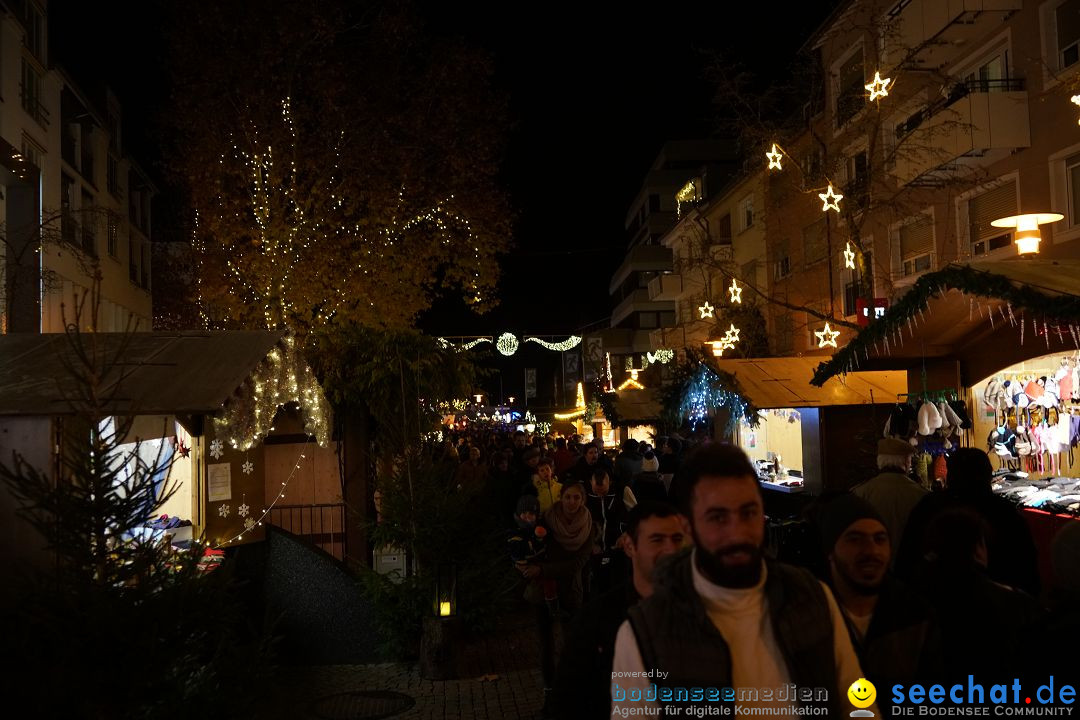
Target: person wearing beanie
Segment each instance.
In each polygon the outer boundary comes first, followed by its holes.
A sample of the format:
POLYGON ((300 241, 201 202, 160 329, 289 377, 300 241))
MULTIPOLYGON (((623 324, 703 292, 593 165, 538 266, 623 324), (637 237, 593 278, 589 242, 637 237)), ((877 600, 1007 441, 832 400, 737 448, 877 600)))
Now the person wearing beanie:
POLYGON ((667 501, 667 489, 659 474, 659 460, 651 449, 643 454, 641 472, 636 475, 633 480, 633 486, 635 490, 635 494, 639 501, 644 501, 648 500, 662 502, 667 501))
POLYGON ((614 468, 614 479, 623 486, 631 486, 635 476, 641 472, 642 462, 638 440, 628 439, 623 442, 621 452, 615 457, 614 468))
MULTIPOLYGON (((827 564, 827 578, 839 605, 866 677, 877 687, 890 687, 896 683, 908 685, 934 679, 940 671, 940 637, 929 606, 902 583, 889 575, 890 547, 889 536, 882 517, 870 503, 853 494, 843 494, 828 502, 818 511, 817 520, 827 564)), ((886 716, 888 699, 880 694, 878 700, 886 716)))
POLYGON ((877 442, 877 457, 879 474, 853 488, 854 494, 869 502, 881 516, 889 534, 890 547, 898 548, 909 516, 913 508, 929 492, 909 477, 915 448, 909 443, 895 438, 883 438, 877 442))

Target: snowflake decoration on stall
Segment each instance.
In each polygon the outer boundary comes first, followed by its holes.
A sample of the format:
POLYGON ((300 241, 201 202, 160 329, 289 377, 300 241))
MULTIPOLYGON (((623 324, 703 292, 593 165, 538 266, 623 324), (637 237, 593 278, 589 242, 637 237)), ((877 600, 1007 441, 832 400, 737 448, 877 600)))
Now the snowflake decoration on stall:
POLYGON ((256 525, 256 520, 252 517, 247 517, 244 521, 244 526, 246 530, 250 530, 256 525))
POLYGON ((253 465, 249 459, 243 463, 242 468, 243 473, 247 475, 251 475, 253 471, 253 465))
POLYGON ((245 503, 238 507, 238 515, 241 517, 247 517, 250 512, 250 507, 245 503))
POLYGON ((220 517, 225 518, 229 517, 230 511, 230 507, 228 504, 224 504, 219 507, 218 513, 220 517))
POLYGON ((216 439, 211 442, 210 449, 210 453, 212 457, 216 460, 221 458, 223 454, 224 449, 222 441, 220 439, 216 439))

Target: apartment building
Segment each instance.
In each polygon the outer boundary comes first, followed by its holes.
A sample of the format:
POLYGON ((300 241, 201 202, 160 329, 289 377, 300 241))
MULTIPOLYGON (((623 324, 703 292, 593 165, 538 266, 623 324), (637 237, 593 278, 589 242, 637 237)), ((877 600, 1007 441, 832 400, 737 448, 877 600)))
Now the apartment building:
MULTIPOLYGON (((628 364, 639 368, 646 353, 652 350, 651 334, 660 329, 673 327, 676 323, 676 304, 674 298, 655 296, 650 292, 650 281, 673 270, 673 253, 660 241, 677 223, 686 206, 696 204, 697 198, 685 198, 681 202, 676 196, 693 176, 700 182, 724 183, 730 174, 734 156, 731 144, 720 141, 698 140, 694 141, 673 141, 665 143, 647 173, 625 219, 625 253, 609 284, 612 309, 609 327, 586 337, 586 348, 603 347, 603 357, 610 355, 615 372, 620 375, 628 364)), ((604 358, 586 352, 586 377, 601 369, 596 364, 604 358)))
POLYGON ((757 212, 764 204, 764 170, 738 175, 727 174, 716 178, 711 189, 707 177, 697 174, 688 178, 675 197, 679 216, 676 224, 659 242, 673 253, 673 268, 651 279, 647 288, 651 299, 674 301, 676 325, 651 331, 650 340, 651 349, 699 347, 722 336, 727 327, 723 321, 730 313, 761 305, 768 288, 764 223, 757 212))
MULTIPOLYGON (((5 250, 0 257, 0 329, 21 332, 60 332, 73 319, 73 301, 92 286, 95 274, 101 278, 97 323, 98 330, 151 329, 150 269, 151 200, 156 191, 146 173, 124 152, 122 110, 115 96, 105 87, 85 92, 63 68, 50 61, 47 43, 48 6, 44 0, 3 0, 0 4, 0 182, 3 193, 0 211, 5 250)), ((88 310, 81 319, 84 326, 92 325, 88 310)))
MULTIPOLYGON (((856 0, 840 6, 805 46, 820 71, 821 83, 808 89, 804 131, 776 138, 783 154, 782 168, 768 171, 762 218, 766 233, 771 295, 806 312, 771 306, 768 320, 775 354, 825 354, 817 335, 829 317, 856 323, 861 309, 876 298, 886 303, 902 295, 920 275, 957 261, 1016 258, 1012 233, 991 225, 991 220, 1020 213, 1058 212, 1066 219, 1043 228, 1042 256, 1052 258, 1080 256, 1080 108, 1069 101, 1080 86, 1080 0, 889 0, 856 0), (823 211, 819 195, 830 185, 843 196, 839 212, 823 211), (876 76, 889 79, 887 95, 871 100, 868 88, 876 76), (860 261, 853 270, 846 261, 853 251, 860 261)), ((838 327, 840 345, 854 330, 838 327)), ((768 165, 762 148, 761 167, 768 165)))

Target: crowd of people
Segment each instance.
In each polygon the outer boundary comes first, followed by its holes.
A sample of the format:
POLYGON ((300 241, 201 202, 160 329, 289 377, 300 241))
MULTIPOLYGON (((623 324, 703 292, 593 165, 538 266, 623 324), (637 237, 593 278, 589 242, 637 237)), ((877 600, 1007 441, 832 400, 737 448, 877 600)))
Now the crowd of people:
MULTIPOLYGON (((767 517, 755 469, 743 451, 725 443, 707 443, 685 453, 678 438, 657 438, 658 449, 629 439, 609 458, 601 444, 528 436, 519 431, 504 449, 500 436, 460 438, 447 444, 447 454, 468 454, 454 475, 460 487, 483 481, 498 490, 501 511, 509 520, 509 556, 521 575, 525 598, 534 606, 541 643, 546 717, 611 718, 626 697, 645 698, 644 704, 664 705, 666 688, 826 688, 828 716, 847 715, 847 688, 862 677, 876 685, 878 717, 890 714, 891 688, 977 679, 988 686, 1027 677, 1080 678, 1080 655, 1069 645, 1080 629, 1080 523, 1072 523, 1054 540, 1054 587, 1040 588, 1035 545, 1016 508, 991 493, 992 465, 980 449, 958 449, 949 458, 946 486, 929 493, 911 476, 910 445, 887 438, 878 444, 879 474, 849 491, 824 495, 808 507, 805 519, 817 546, 804 568, 775 561, 764 554, 767 517)), ((757 698, 746 704, 777 705, 757 698)))

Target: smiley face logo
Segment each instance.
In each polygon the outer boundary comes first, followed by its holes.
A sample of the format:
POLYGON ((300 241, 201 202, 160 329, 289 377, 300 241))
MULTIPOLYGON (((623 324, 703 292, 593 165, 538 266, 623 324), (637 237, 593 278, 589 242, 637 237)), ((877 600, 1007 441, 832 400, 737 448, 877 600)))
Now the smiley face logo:
POLYGON ((876 698, 876 689, 873 684, 864 678, 860 678, 849 686, 847 695, 851 704, 857 708, 866 708, 873 704, 876 698))

